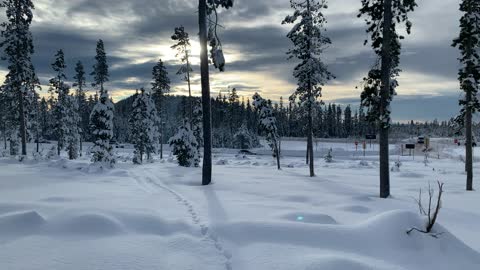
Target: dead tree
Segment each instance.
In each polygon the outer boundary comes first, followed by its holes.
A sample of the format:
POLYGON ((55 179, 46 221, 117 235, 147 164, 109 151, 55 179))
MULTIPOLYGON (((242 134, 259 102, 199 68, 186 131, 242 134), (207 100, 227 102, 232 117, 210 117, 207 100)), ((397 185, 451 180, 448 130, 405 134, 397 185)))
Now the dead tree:
POLYGON ((407 234, 409 234, 413 231, 417 231, 422 233, 426 233, 435 238, 436 238, 443 233, 432 233, 433 226, 435 225, 439 212, 441 208, 441 200, 443 192, 443 184, 437 180, 438 190, 435 208, 433 205, 433 201, 435 193, 433 189, 429 183, 428 193, 429 197, 428 202, 428 209, 425 209, 422 200, 422 191, 420 188, 419 197, 416 201, 417 202, 420 214, 428 218, 427 223, 425 229, 419 229, 414 227, 407 231, 407 234))

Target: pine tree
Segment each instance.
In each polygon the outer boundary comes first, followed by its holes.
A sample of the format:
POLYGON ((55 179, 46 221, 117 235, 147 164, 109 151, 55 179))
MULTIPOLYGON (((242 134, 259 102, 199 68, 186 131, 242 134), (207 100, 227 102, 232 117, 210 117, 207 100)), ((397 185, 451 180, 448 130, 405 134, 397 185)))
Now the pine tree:
POLYGON ((298 81, 298 87, 295 92, 291 97, 292 100, 298 99, 301 106, 306 110, 307 128, 307 155, 309 159, 310 177, 315 176, 314 167, 313 138, 313 107, 316 101, 321 95, 322 88, 326 81, 333 77, 331 73, 327 70, 326 66, 320 58, 326 45, 331 43, 330 39, 324 35, 326 20, 322 12, 322 10, 327 8, 326 1, 308 0, 304 1, 290 0, 291 6, 295 11, 293 15, 287 16, 281 24, 295 24, 287 36, 294 43, 294 48, 288 52, 290 58, 297 58, 302 62, 295 67, 293 74, 298 81))
POLYGON ((84 87, 86 86, 86 81, 84 67, 81 61, 78 61, 75 68, 76 73, 74 77, 74 82, 73 86, 77 88, 76 91, 78 114, 80 118, 79 126, 80 136, 80 147, 79 152, 82 157, 83 147, 83 141, 85 140, 86 132, 88 128, 88 123, 83 115, 85 115, 86 107, 84 87))
POLYGON ((78 157, 80 137, 80 129, 79 124, 80 120, 78 110, 78 103, 76 98, 70 95, 70 87, 64 82, 66 79, 65 71, 66 67, 64 54, 62 50, 59 50, 55 56, 55 61, 51 64, 52 68, 56 74, 54 78, 50 79, 50 91, 52 95, 57 93, 57 98, 54 109, 55 117, 56 121, 55 126, 58 141, 57 150, 57 154, 60 155, 60 151, 63 149, 67 150, 68 158, 72 160, 78 157))
POLYGON ((168 73, 161 59, 160 59, 153 69, 152 73, 153 77, 152 86, 152 94, 155 101, 157 111, 159 115, 160 143, 160 158, 163 159, 163 145, 165 130, 164 131, 165 114, 165 110, 162 105, 164 95, 170 92, 170 80, 168 76, 168 73))
POLYGON ((136 164, 142 164, 144 159, 143 156, 146 155, 148 161, 152 158, 151 154, 156 152, 157 148, 159 134, 158 133, 158 117, 154 102, 150 94, 146 93, 142 87, 139 94, 138 92, 132 106, 132 113, 129 121, 131 130, 130 139, 135 148, 133 162, 136 164))
POLYGON ((169 145, 171 146, 173 155, 175 155, 180 166, 187 167, 198 167, 200 162, 200 154, 198 150, 198 144, 196 140, 195 136, 193 132, 190 128, 190 124, 185 121, 179 128, 177 132, 173 137, 169 139, 169 145))
POLYGON ((259 146, 259 142, 258 138, 255 133, 251 132, 248 128, 248 126, 246 120, 242 122, 242 124, 238 130, 233 136, 233 148, 240 149, 250 149, 259 146))
POLYGON ((31 59, 34 49, 32 36, 30 31, 30 27, 33 17, 32 11, 34 6, 31 0, 4 0, 0 3, 0 7, 6 8, 6 21, 1 25, 2 29, 1 34, 2 40, 0 43, 0 47, 4 49, 4 59, 8 62, 7 66, 8 70, 4 85, 4 91, 8 91, 9 105, 11 106, 9 111, 10 127, 12 129, 10 138, 12 147, 11 152, 16 154, 15 147, 17 146, 18 136, 21 140, 21 155, 27 155, 27 126, 25 102, 25 98, 29 89, 28 85, 35 81, 35 76, 31 59))
POLYGON ((465 166, 467 175, 466 188, 469 192, 473 190, 473 162, 472 139, 473 135, 472 128, 472 114, 480 110, 480 104, 478 98, 480 79, 480 57, 479 53, 480 45, 480 2, 476 0, 463 0, 460 6, 460 11, 464 14, 460 20, 460 36, 454 40, 452 46, 460 48, 461 56, 459 59, 461 66, 458 74, 458 78, 460 82, 460 87, 464 94, 459 101, 461 108, 460 114, 455 120, 459 128, 465 128, 466 148, 466 155, 465 166))
POLYGON ((100 96, 96 104, 93 108, 90 117, 90 124, 93 138, 92 157, 92 162, 99 164, 102 166, 113 167, 115 159, 112 153, 113 149, 109 142, 113 139, 113 127, 114 107, 109 97, 108 92, 104 87, 104 84, 109 80, 108 67, 103 41, 99 40, 97 44, 96 52, 97 52, 95 59, 97 61, 93 67, 94 71, 90 74, 94 76, 94 81, 91 86, 100 87, 100 96))
POLYGON ((261 129, 265 132, 267 141, 272 150, 277 161, 277 167, 279 170, 281 169, 280 162, 279 143, 278 145, 279 139, 277 124, 277 121, 274 115, 273 110, 266 100, 261 97, 258 93, 255 93, 253 97, 253 104, 259 116, 259 125, 261 129))
POLYGON ((52 96, 56 94, 57 96, 54 110, 55 120, 56 120, 54 125, 57 137, 57 154, 60 155, 61 150, 65 147, 65 135, 63 132, 68 129, 65 122, 63 121, 67 112, 67 108, 65 107, 67 103, 68 88, 65 84, 66 77, 65 72, 66 67, 65 62, 63 50, 59 50, 55 55, 55 59, 51 66, 55 73, 55 77, 50 80, 50 87, 49 91, 52 96))
POLYGON ((31 90, 29 98, 28 96, 29 104, 28 108, 29 106, 28 124, 29 122, 28 128, 30 132, 29 133, 35 138, 34 142, 36 143, 36 152, 39 153, 40 149, 39 149, 41 130, 41 125, 40 118, 41 114, 40 109, 39 97, 38 93, 35 92, 37 91, 32 91, 31 90))
POLYGON ((62 104, 64 114, 62 116, 62 121, 64 130, 61 132, 64 136, 64 141, 65 149, 67 152, 69 160, 77 159, 79 154, 80 136, 80 117, 78 113, 79 110, 77 97, 69 94, 69 86, 64 84, 65 89, 64 91, 66 94, 62 100, 63 106, 62 104))
POLYGON ((100 87, 100 94, 101 96, 103 91, 104 93, 104 84, 109 81, 109 76, 108 69, 107 58, 104 46, 103 40, 100 39, 97 43, 96 49, 95 64, 93 67, 93 71, 90 75, 94 76, 93 82, 92 85, 94 87, 100 87))
POLYGON ((0 87, 0 129, 1 127, 3 141, 4 149, 5 151, 7 148, 7 117, 8 113, 7 108, 8 101, 6 93, 4 93, 3 88, 4 87, 0 87))
POLYGON ((185 30, 183 26, 175 27, 175 31, 171 38, 178 43, 171 46, 171 48, 177 50, 176 56, 180 58, 182 65, 178 71, 177 70, 177 75, 183 75, 184 77, 183 79, 187 82, 188 86, 189 100, 189 118, 191 119, 193 112, 193 107, 192 100, 190 75, 193 70, 190 64, 190 52, 191 46, 190 42, 189 35, 185 30))
POLYGON ((345 108, 344 113, 344 125, 345 135, 346 137, 350 137, 352 135, 353 131, 353 126, 352 113, 350 105, 349 105, 345 108))
POLYGON ((368 27, 366 32, 370 34, 372 42, 372 47, 379 59, 375 66, 364 80, 364 90, 361 96, 362 101, 361 105, 368 108, 368 119, 372 122, 377 123, 380 131, 380 198, 386 198, 390 196, 389 153, 389 143, 388 139, 391 122, 391 117, 390 104, 395 93, 395 88, 399 85, 396 79, 400 71, 398 67, 400 59, 401 48, 400 39, 404 38, 397 33, 397 25, 405 22, 407 34, 410 33, 412 24, 408 19, 408 13, 413 11, 417 5, 415 0, 362 0, 362 7, 357 17, 366 16, 365 20, 368 27))

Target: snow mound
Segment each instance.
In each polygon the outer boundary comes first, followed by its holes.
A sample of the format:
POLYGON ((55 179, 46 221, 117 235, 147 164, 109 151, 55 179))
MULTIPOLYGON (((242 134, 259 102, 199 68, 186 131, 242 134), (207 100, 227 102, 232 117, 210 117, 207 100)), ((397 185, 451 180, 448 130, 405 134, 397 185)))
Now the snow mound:
POLYGON ((0 215, 5 214, 12 212, 18 212, 24 210, 26 210, 24 209, 30 206, 21 204, 13 203, 0 203, 0 215))
POLYGON ((56 203, 71 202, 72 200, 72 199, 64 197, 60 197, 54 196, 55 197, 50 197, 42 199, 39 201, 51 203, 56 203))
POLYGON ((140 234, 163 235, 161 236, 172 235, 178 233, 184 233, 194 234, 194 231, 188 224, 177 221, 169 221, 165 220, 153 215, 145 214, 124 214, 117 219, 121 220, 124 227, 130 231, 140 234))
POLYGON ((45 223, 45 219, 39 214, 35 211, 25 211, 23 212, 15 212, 6 214, 0 216, 0 233, 5 235, 12 234, 18 234, 29 233, 34 231, 39 228, 45 223))
POLYGON ((371 212, 371 210, 367 207, 359 205, 345 205, 347 206, 342 206, 337 209, 349 212, 363 214, 371 212))
POLYGON ((346 256, 338 255, 332 254, 334 255, 328 255, 317 258, 315 262, 310 263, 304 270, 366 270, 406 270, 397 266, 389 266, 382 262, 373 261, 367 258, 352 258, 352 256, 348 256, 349 254, 345 254, 346 256))
POLYGON ((412 172, 404 172, 399 174, 400 177, 409 178, 422 178, 426 176, 423 174, 412 172))
POLYGON ((59 233, 75 235, 85 235, 108 236, 118 234, 124 231, 123 224, 116 219, 112 217, 108 216, 104 214, 94 213, 87 213, 85 214, 81 214, 62 217, 56 220, 52 220, 50 228, 54 233, 59 233))
POLYGON ((337 224, 337 222, 335 219, 328 215, 323 214, 305 213, 291 213, 281 216, 281 218, 290 221, 307 223, 318 224, 337 224))
MULTIPOLYGON (((280 244, 287 244, 303 248, 313 247, 323 250, 324 254, 350 254, 368 259, 361 262, 380 261, 389 263, 381 267, 374 267, 369 264, 363 264, 356 261, 340 259, 346 256, 341 256, 326 260, 320 260, 306 268, 311 270, 340 269, 383 269, 419 269, 417 265, 429 265, 424 269, 451 270, 451 266, 455 265, 457 269, 477 269, 480 264, 480 254, 463 243, 441 226, 437 224, 434 228, 434 233, 443 233, 438 239, 426 234, 418 233, 407 234, 406 231, 413 227, 424 229, 425 223, 424 218, 412 212, 400 210, 394 210, 377 215, 359 224, 349 225, 312 224, 297 222, 258 222, 250 221, 231 223, 217 228, 217 230, 225 239, 236 243, 240 246, 258 245, 267 243, 280 244), (442 258, 448 258, 448 264, 442 258)), ((267 250, 257 250, 256 254, 268 253, 267 250)))
POLYGON ((217 161, 216 164, 217 165, 228 165, 228 160, 225 159, 221 159, 217 161))

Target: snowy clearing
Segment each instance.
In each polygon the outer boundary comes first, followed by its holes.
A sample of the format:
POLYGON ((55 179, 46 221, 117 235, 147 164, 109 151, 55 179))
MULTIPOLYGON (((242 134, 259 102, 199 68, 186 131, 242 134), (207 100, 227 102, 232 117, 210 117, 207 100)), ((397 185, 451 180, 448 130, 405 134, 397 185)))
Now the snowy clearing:
POLYGON ((201 168, 180 168, 172 159, 139 166, 133 166, 131 149, 117 149, 120 159, 114 170, 99 171, 92 167, 86 157, 76 161, 59 160, 18 162, 9 158, 0 159, 0 269, 18 270, 63 269, 67 270, 100 269, 104 270, 135 269, 270 269, 280 270, 303 269, 309 270, 418 269, 478 269, 480 265, 480 231, 475 229, 480 223, 479 192, 465 192, 464 166, 459 157, 463 148, 438 140, 439 158, 433 152, 426 167, 421 154, 415 158, 395 155, 396 146, 392 145, 392 161, 399 159, 403 162, 399 172, 392 172, 392 199, 378 199, 378 163, 373 151, 365 158, 348 144, 323 142, 324 148, 333 148, 333 163, 325 163, 319 150, 316 159, 316 178, 309 178, 304 160, 294 153, 303 149, 305 142, 283 142, 287 155, 282 160, 283 170, 277 171, 273 157, 266 155, 239 156, 232 150, 216 149, 214 159, 214 184, 206 187, 201 186, 201 168), (437 180, 445 182, 443 205, 435 231, 441 234, 438 239, 421 233, 406 234, 407 229, 424 226, 415 202, 420 188, 427 189, 429 181, 434 185, 437 180))

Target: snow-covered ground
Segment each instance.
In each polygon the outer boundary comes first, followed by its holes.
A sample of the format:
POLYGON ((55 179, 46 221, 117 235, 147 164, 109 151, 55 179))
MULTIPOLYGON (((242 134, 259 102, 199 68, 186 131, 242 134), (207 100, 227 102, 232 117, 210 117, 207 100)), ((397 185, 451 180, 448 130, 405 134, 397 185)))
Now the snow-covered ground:
POLYGON ((180 168, 171 159, 134 167, 130 160, 131 148, 117 149, 119 158, 116 168, 108 171, 100 171, 90 166, 87 157, 76 161, 61 159, 42 161, 27 160, 22 163, 8 158, 0 158, 0 269, 17 270, 154 270, 214 270, 218 269, 265 270, 359 270, 369 269, 394 270, 456 269, 480 270, 480 193, 465 191, 464 165, 461 161, 462 149, 447 140, 431 141, 434 148, 425 166, 423 153, 417 151, 415 160, 410 156, 399 156, 399 146, 392 143, 392 161, 402 160, 400 171, 391 173, 392 199, 378 199, 378 165, 375 145, 365 155, 350 142, 318 142, 316 168, 317 177, 309 178, 304 156, 305 142, 283 141, 282 171, 278 171, 267 149, 253 150, 259 155, 237 156, 234 150, 216 149, 214 159, 214 184, 206 187, 201 186, 201 168, 180 168), (434 186, 437 180, 446 183, 443 205, 435 231, 442 234, 437 238, 419 233, 405 234, 412 227, 424 228, 423 220, 418 214, 416 200, 420 188, 427 189, 429 182, 434 186), (321 156, 332 147, 334 163, 326 163, 321 156))

